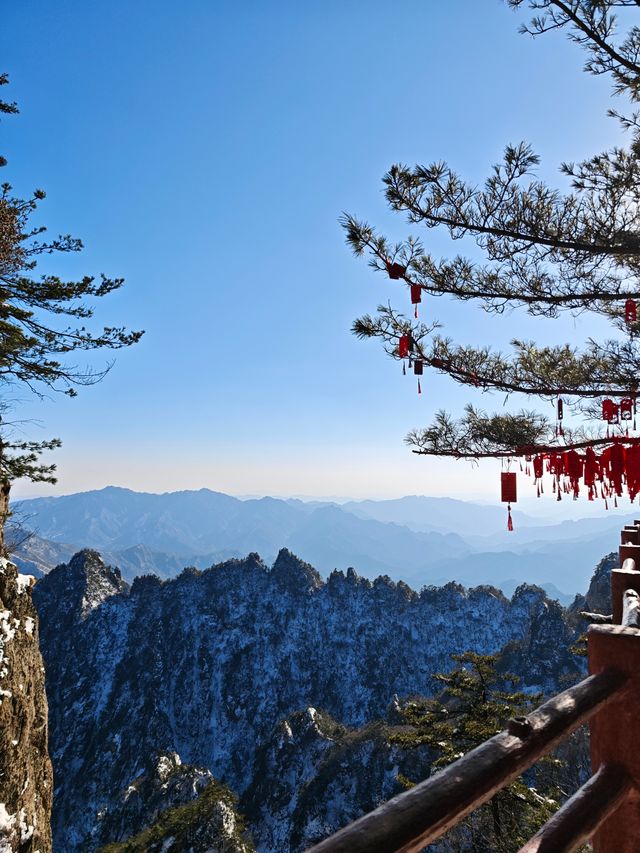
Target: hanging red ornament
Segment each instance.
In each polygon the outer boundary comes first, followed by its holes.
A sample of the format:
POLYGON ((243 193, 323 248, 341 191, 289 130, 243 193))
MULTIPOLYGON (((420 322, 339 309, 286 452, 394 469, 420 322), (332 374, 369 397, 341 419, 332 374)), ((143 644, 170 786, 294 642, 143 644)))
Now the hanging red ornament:
POLYGON ((406 358, 409 354, 409 336, 404 334, 400 336, 398 346, 398 354, 400 358, 406 358))
POLYGON ((608 449, 608 467, 610 484, 612 489, 618 497, 622 495, 622 483, 625 470, 625 448, 620 443, 616 442, 608 449))
POLYGON ((418 379, 417 388, 417 392, 420 396, 422 394, 421 387, 420 379, 418 379))
POLYGON ((632 419, 633 415, 633 400, 630 398, 623 398, 620 402, 620 419, 623 421, 628 421, 632 419))
POLYGON ((593 501, 596 494, 595 487, 596 478, 598 474, 598 458, 592 448, 587 448, 585 452, 584 467, 584 483, 588 490, 588 500, 593 501))
POLYGON ((544 459, 543 455, 538 455, 533 458, 533 466, 534 476, 536 480, 541 479, 543 475, 544 459))
POLYGON ((401 278, 405 275, 406 271, 406 267, 398 263, 386 261, 385 265, 390 279, 397 280, 401 278))
POLYGON ((569 479, 569 487, 566 492, 573 491, 574 499, 578 498, 579 492, 579 485, 583 470, 583 459, 575 450, 570 450, 564 454, 565 460, 565 472, 569 479))
POLYGON ((625 321, 627 325, 635 324, 637 320, 637 308, 635 300, 631 299, 627 299, 625 303, 625 321))
POLYGON ((601 475, 603 480, 609 481, 604 484, 604 490, 607 495, 615 494, 619 496, 622 494, 622 481, 624 476, 625 460, 624 446, 617 441, 602 452, 601 460, 601 475))
POLYGON ((517 502, 517 481, 515 472, 501 472, 501 502, 513 503, 517 502))
POLYGON ((610 399, 604 399, 602 405, 602 418, 610 424, 617 424, 619 419, 619 406, 610 399))
POLYGON ((501 472, 501 501, 508 503, 508 516, 507 527, 508 531, 513 531, 513 523, 511 513, 511 503, 517 502, 517 481, 515 472, 501 472))
POLYGON ((413 364, 414 375, 418 376, 423 375, 423 360, 416 359, 413 364))
POLYGON ((630 499, 632 502, 640 490, 640 445, 634 444, 626 449, 625 460, 625 467, 627 487, 630 499))
POLYGON ((410 284, 411 303, 415 306, 414 316, 417 320, 418 314, 418 310, 417 305, 422 302, 421 297, 422 289, 420 285, 416 284, 410 284))
POLYGON ((558 421, 562 421, 563 419, 563 401, 560 397, 557 402, 557 417, 558 421))

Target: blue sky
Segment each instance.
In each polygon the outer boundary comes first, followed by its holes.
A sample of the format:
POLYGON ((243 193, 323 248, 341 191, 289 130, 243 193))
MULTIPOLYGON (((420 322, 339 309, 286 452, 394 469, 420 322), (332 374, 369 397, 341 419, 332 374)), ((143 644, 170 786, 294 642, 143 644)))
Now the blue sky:
MULTIPOLYGON (((57 488, 17 484, 16 495, 64 493, 111 484, 154 491, 206 487, 234 493, 389 497, 414 493, 496 498, 498 468, 415 458, 402 443, 408 429, 427 423, 440 406, 460 411, 471 395, 440 376, 425 377, 422 397, 374 342, 359 342, 349 334, 351 320, 389 298, 403 306, 407 296, 348 253, 337 220, 343 210, 358 214, 399 238, 409 232, 403 220, 385 211, 380 178, 392 163, 446 159, 469 178, 481 180, 506 143, 528 138, 543 158, 541 174, 559 182, 557 163, 587 156, 619 139, 618 126, 604 115, 610 99, 608 82, 581 73, 583 55, 560 34, 535 41, 516 32, 523 19, 498 0, 326 2, 318 3, 135 0, 104 3, 20 1, 3 5, 2 54, 21 116, 6 118, 0 127, 1 149, 10 161, 3 174, 23 194, 38 186, 48 191, 39 216, 52 233, 72 233, 84 240, 85 252, 47 267, 69 275, 103 272, 127 277, 126 287, 97 306, 98 320, 147 330, 142 343, 119 354, 107 379, 70 400, 61 396, 41 403, 18 391, 20 416, 39 421, 24 428, 34 438, 57 434, 65 444, 56 454, 60 477, 57 488)), ((437 317, 459 342, 506 344, 514 333, 550 342, 600 331, 586 320, 534 321, 519 313, 493 320, 474 307, 440 299, 425 302, 424 315, 437 317)), ((453 250, 445 235, 430 232, 425 242, 438 255, 453 250)), ((500 396, 475 400, 489 409, 503 405, 500 396)))

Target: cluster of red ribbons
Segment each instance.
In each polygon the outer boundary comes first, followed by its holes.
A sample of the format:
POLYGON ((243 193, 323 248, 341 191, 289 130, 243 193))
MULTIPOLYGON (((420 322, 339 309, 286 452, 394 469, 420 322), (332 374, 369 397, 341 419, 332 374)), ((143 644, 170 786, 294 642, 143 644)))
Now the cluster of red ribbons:
MULTIPOLYGON (((605 501, 605 508, 609 509, 609 499, 617 506, 617 498, 626 493, 632 502, 640 492, 640 439, 615 438, 600 453, 588 446, 582 453, 574 449, 551 451, 525 456, 525 464, 520 466, 526 475, 532 475, 537 489, 538 498, 544 491, 543 481, 545 473, 552 477, 552 490, 556 495, 557 500, 561 500, 563 494, 578 498, 581 486, 586 489, 590 502, 599 497, 605 501)), ((512 531, 511 503, 517 503, 517 484, 515 472, 503 471, 501 475, 501 500, 508 505, 508 515, 507 530, 512 531)))
POLYGON ((598 497, 604 499, 606 508, 611 497, 617 507, 617 497, 621 497, 626 490, 632 502, 640 490, 640 442, 629 443, 628 439, 613 439, 613 442, 599 453, 589 446, 584 452, 572 450, 545 453, 527 457, 526 474, 532 473, 539 497, 543 490, 543 476, 545 472, 552 476, 553 490, 557 496, 557 500, 561 500, 563 494, 572 495, 575 500, 579 495, 581 485, 585 488, 591 501, 598 497))

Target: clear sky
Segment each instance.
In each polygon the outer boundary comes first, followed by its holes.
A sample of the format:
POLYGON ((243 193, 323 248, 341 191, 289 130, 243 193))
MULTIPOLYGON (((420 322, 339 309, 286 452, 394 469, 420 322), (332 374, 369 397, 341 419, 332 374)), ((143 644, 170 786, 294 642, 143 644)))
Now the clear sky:
MULTIPOLYGON (((497 498, 498 468, 415 458, 402 443, 407 430, 428 422, 440 406, 459 412, 471 395, 442 376, 425 376, 422 397, 375 342, 358 342, 348 331, 353 319, 389 298, 404 306, 406 293, 350 255, 336 220, 343 210, 362 216, 398 238, 409 232, 403 220, 386 212, 380 179, 392 163, 446 159, 469 178, 481 180, 506 143, 528 139, 543 158, 541 174, 559 182, 557 164, 587 156, 619 140, 618 126, 604 115, 610 101, 608 81, 582 74, 583 54, 557 33, 535 41, 516 32, 523 19, 498 0, 330 0, 302 3, 289 0, 182 0, 113 0, 108 2, 4 0, 1 63, 13 81, 3 94, 18 101, 22 113, 0 125, 0 149, 10 160, 2 175, 24 194, 39 186, 48 191, 38 219, 53 233, 72 233, 86 242, 83 254, 47 267, 73 276, 87 272, 126 276, 126 287, 97 306, 100 321, 147 329, 142 343, 119 354, 107 379, 71 400, 61 396, 40 403, 20 392, 20 415, 40 421, 25 427, 30 437, 61 436, 65 447, 56 453, 60 477, 57 488, 17 484, 16 495, 65 493, 113 484, 154 491, 204 487, 240 494, 392 497, 412 493, 497 498)), ((460 342, 506 344, 514 333, 548 342, 600 331, 585 320, 533 321, 519 313, 493 320, 472 305, 428 298, 423 309, 460 342)), ((424 242, 438 255, 460 249, 432 231, 424 242)), ((501 396, 475 400, 489 409, 503 405, 501 396)))

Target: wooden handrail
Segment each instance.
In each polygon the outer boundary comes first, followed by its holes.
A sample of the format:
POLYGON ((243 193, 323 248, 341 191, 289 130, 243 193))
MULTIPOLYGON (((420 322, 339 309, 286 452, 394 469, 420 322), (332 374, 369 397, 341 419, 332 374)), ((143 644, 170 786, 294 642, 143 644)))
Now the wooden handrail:
POLYGON ((590 839, 606 820, 620 805, 633 787, 633 780, 623 766, 615 765, 602 765, 598 770, 553 816, 529 842, 522 847, 519 853, 569 853, 590 839))
POLYGON ((311 848, 307 853, 416 853, 441 836, 473 810, 489 800, 499 790, 507 785, 621 692, 629 679, 624 673, 609 667, 552 698, 527 716, 511 721, 508 729, 495 736, 428 779, 385 803, 378 808, 311 848))
POLYGON ((307 853, 418 853, 505 787, 583 723, 590 720, 593 777, 522 847, 520 853, 569 853, 590 839, 595 853, 636 853, 640 848, 640 772, 628 744, 637 741, 640 700, 640 570, 640 519, 621 531, 620 568, 611 572, 613 616, 583 613, 600 624, 591 624, 588 635, 590 677, 551 699, 525 717, 511 719, 506 729, 430 778, 398 796, 311 848, 307 853))

